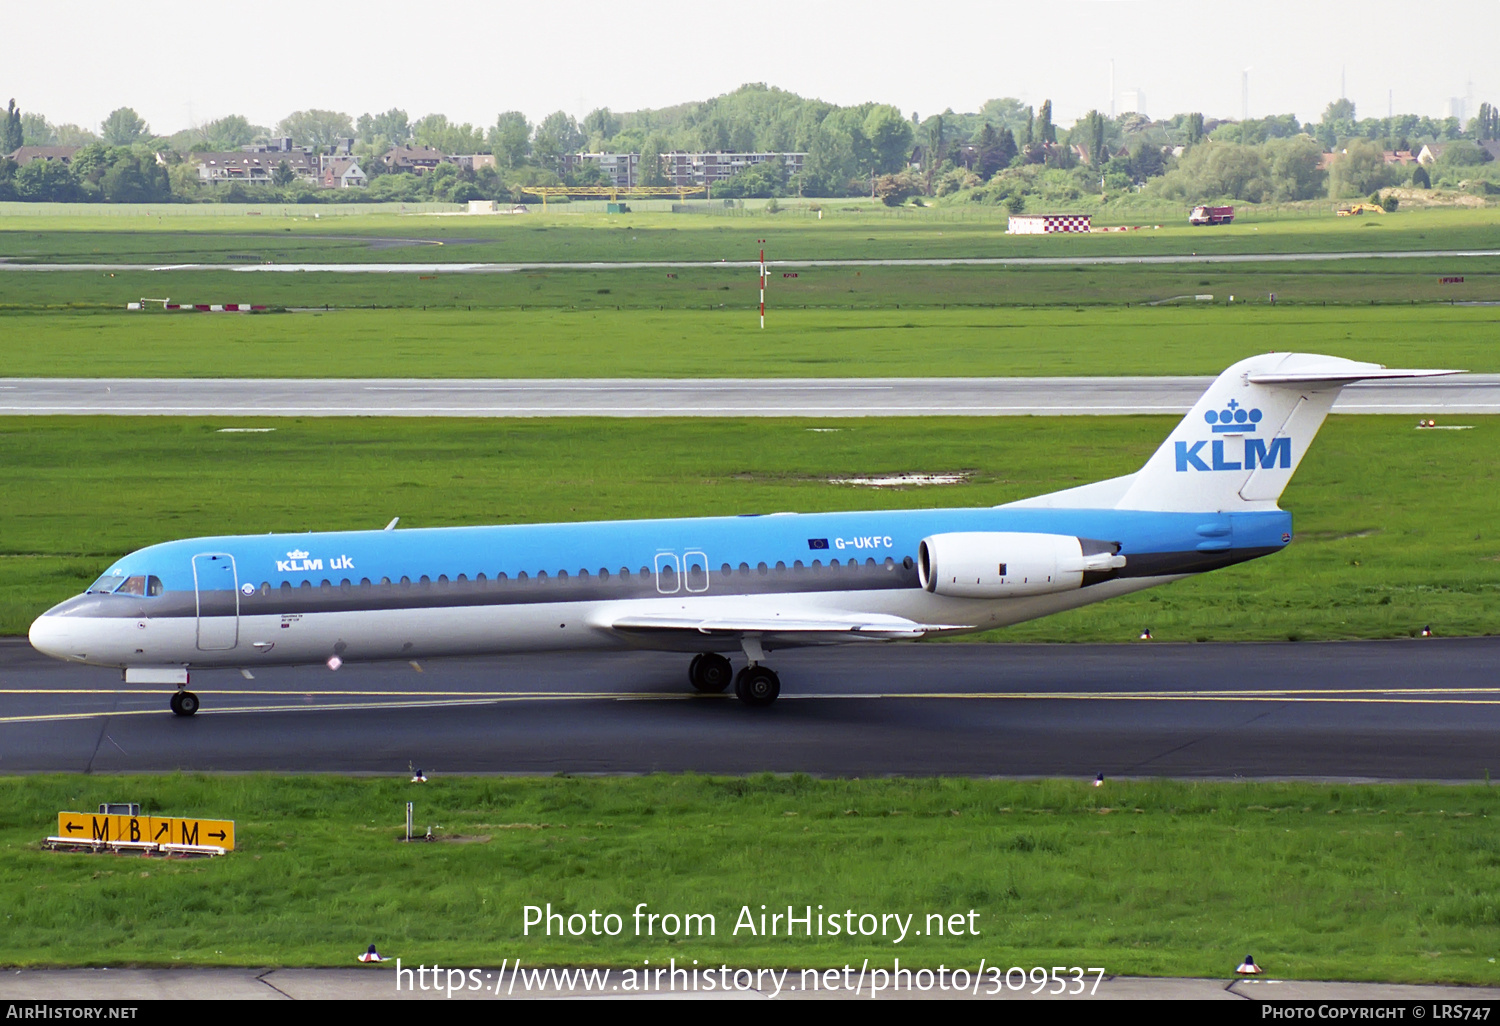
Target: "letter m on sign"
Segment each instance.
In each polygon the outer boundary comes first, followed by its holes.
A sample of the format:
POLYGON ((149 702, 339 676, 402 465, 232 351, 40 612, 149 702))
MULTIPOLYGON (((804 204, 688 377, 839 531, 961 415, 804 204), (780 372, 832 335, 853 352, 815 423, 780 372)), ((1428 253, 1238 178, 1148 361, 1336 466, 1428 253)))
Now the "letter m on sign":
POLYGON ((1259 468, 1270 469, 1274 468, 1289 469, 1291 465, 1291 439, 1284 436, 1272 439, 1268 450, 1263 440, 1252 438, 1246 439, 1245 458, 1245 465, 1247 469, 1259 468))

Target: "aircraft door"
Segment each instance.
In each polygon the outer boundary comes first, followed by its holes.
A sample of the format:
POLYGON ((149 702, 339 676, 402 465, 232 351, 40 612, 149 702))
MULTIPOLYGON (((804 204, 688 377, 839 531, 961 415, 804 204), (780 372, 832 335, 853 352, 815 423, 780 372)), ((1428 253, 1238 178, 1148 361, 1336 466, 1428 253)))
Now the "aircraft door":
POLYGON ((239 594, 236 565, 232 556, 224 553, 205 553, 196 555, 192 559, 195 583, 197 626, 197 649, 205 651, 223 651, 236 648, 238 639, 239 594))
POLYGON ((676 594, 681 588, 678 556, 674 553, 664 552, 656 554, 655 561, 655 572, 657 591, 662 594, 676 594))
POLYGON ((698 551, 689 551, 684 553, 683 560, 683 570, 684 584, 688 592, 697 593, 707 592, 709 585, 708 561, 705 553, 698 551))

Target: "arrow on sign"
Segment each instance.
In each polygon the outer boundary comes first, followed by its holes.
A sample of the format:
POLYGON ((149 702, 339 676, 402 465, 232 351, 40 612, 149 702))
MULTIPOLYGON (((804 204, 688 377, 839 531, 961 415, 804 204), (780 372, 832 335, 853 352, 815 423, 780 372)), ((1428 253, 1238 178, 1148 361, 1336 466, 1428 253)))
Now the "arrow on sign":
POLYGON ((163 821, 160 827, 153 838, 154 841, 159 839, 164 835, 169 835, 170 827, 170 821, 163 821))
POLYGON ((210 833, 206 836, 212 837, 216 837, 222 841, 227 835, 225 831, 222 830, 217 833, 210 833))
POLYGON ((82 829, 82 825, 75 823, 69 823, 66 828, 67 833, 71 833, 82 829))

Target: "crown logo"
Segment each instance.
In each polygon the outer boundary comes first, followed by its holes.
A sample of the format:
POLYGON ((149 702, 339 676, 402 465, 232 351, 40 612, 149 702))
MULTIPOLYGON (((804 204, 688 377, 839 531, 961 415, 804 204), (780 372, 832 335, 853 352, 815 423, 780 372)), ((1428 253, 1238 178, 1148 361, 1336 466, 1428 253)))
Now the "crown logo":
POLYGON ((309 554, 307 551, 301 550, 294 550, 287 553, 288 558, 294 560, 299 560, 308 558, 309 554))
POLYGON ((1257 408, 1246 410, 1236 400, 1232 399, 1222 411, 1210 410, 1205 412, 1204 419, 1211 427, 1212 433, 1255 433, 1263 415, 1261 410, 1257 408))

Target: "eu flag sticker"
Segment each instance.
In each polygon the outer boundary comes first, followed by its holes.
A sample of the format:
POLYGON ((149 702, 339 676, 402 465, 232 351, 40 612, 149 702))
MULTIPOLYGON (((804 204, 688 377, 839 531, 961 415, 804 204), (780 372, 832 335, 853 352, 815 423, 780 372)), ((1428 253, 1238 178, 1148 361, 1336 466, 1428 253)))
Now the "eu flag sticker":
POLYGON ((808 539, 809 550, 827 550, 829 547, 828 539, 824 538, 808 539))

